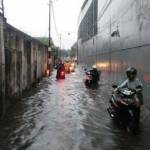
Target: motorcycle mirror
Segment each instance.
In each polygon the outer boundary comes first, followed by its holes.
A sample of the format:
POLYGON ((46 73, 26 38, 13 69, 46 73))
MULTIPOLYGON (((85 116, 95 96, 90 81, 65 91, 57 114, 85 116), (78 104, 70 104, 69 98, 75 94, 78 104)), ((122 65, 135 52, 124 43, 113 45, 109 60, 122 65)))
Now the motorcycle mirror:
POLYGON ((118 87, 117 85, 112 85, 112 86, 114 89, 118 87))
POLYGON ((84 68, 84 71, 87 71, 87 68, 84 68))
POLYGON ((137 89, 142 89, 142 85, 141 87, 140 85, 135 88, 137 89))

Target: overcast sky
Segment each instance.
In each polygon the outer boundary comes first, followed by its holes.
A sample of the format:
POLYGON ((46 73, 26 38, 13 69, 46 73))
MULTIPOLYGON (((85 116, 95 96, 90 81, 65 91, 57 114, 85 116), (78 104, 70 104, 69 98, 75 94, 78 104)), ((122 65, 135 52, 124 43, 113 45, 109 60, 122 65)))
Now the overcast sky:
MULTIPOLYGON (((9 23, 24 32, 34 37, 44 36, 48 36, 48 4, 49 0, 4 0, 5 10, 5 15, 7 19, 8 23, 9 23)), ((77 22, 81 6, 82 6, 84 0, 55 0, 57 1, 53 3, 56 21, 57 29, 58 29, 58 33, 57 35, 55 29, 54 25, 53 20, 52 18, 52 27, 51 32, 54 43, 58 46, 60 45, 60 41, 58 35, 59 34, 63 35, 62 36, 62 48, 68 48, 76 41, 77 37, 77 22)))

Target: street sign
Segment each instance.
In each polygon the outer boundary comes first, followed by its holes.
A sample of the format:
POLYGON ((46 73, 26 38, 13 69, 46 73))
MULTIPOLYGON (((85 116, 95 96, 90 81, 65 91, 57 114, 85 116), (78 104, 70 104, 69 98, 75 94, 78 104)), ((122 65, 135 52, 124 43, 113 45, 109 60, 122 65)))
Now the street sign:
POLYGON ((52 51, 50 46, 49 48, 48 46, 48 51, 51 52, 52 51))

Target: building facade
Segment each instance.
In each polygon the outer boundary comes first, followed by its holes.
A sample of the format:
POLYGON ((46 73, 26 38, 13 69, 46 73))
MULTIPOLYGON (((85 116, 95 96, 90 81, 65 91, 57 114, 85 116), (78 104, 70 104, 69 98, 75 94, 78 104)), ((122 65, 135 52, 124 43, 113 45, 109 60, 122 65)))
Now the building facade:
POLYGON ((99 69, 102 70, 102 75, 108 79, 109 84, 122 82, 126 77, 125 73, 125 69, 130 66, 136 67, 138 71, 138 76, 144 85, 144 91, 145 99, 149 99, 150 95, 150 62, 149 58, 150 54, 150 1, 148 0, 96 0, 85 0, 85 1, 81 10, 79 19, 78 46, 78 54, 79 62, 85 65, 91 66, 95 63, 99 69), (90 18, 94 18, 92 22, 90 18), (84 32, 82 31, 84 27, 84 32), (91 10, 93 7, 93 11, 91 10))

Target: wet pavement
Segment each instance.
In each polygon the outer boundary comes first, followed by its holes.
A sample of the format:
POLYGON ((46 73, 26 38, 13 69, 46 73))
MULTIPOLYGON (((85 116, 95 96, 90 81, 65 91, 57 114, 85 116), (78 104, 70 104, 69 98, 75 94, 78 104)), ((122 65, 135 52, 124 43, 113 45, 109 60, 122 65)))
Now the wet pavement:
POLYGON ((102 77, 99 87, 96 89, 88 89, 84 86, 83 81, 83 75, 84 73, 81 68, 76 70, 76 72, 71 74, 67 76, 65 80, 56 81, 55 76, 55 72, 51 78, 45 78, 34 88, 26 93, 20 102, 18 102, 15 106, 11 107, 9 112, 0 126, 0 150, 72 150, 149 150, 150 142, 150 110, 144 106, 142 110, 142 114, 139 134, 135 135, 131 134, 120 128, 115 125, 110 118, 106 110, 110 92, 110 87, 104 77, 102 77))

